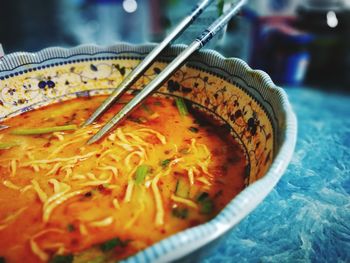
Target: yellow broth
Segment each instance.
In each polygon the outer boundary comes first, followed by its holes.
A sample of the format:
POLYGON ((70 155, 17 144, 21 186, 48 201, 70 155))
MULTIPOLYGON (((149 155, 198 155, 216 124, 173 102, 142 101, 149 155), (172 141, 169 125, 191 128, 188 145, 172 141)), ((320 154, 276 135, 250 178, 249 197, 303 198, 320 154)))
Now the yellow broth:
POLYGON ((33 135, 14 135, 15 129, 61 126, 75 124, 80 126, 106 97, 100 97, 78 98, 25 113, 0 123, 10 128, 0 131, 0 223, 0 255, 8 262, 47 262, 61 256, 69 262, 85 262, 89 260, 105 261, 125 258, 175 233, 210 220, 244 187, 244 172, 246 161, 239 144, 232 139, 228 132, 193 114, 181 115, 173 98, 151 97, 124 122, 111 133, 97 143, 86 146, 86 141, 131 98, 126 95, 96 123, 87 127, 66 131, 59 131, 33 135))

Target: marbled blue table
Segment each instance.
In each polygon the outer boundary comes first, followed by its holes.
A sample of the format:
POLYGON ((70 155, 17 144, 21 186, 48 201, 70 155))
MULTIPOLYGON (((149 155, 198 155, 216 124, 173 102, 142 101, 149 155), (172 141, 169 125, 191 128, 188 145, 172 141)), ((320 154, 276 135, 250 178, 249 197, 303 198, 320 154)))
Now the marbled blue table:
POLYGON ((215 249, 209 251, 198 258, 199 262, 213 263, 222 262, 350 262, 350 95, 340 95, 302 88, 294 89, 286 89, 298 119, 298 139, 294 155, 287 171, 274 189, 262 203, 224 238, 215 249))

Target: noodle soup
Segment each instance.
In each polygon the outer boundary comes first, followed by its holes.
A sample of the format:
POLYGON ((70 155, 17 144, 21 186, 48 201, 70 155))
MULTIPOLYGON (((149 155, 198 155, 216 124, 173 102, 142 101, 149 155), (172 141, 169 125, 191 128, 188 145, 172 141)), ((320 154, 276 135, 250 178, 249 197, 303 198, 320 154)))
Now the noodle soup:
POLYGON ((161 97, 151 97, 125 121, 98 143, 86 145, 87 140, 130 99, 130 95, 124 97, 97 122, 87 127, 79 127, 105 98, 101 96, 88 98, 79 98, 31 111, 9 119, 0 124, 10 127, 0 131, 0 255, 7 262, 50 262, 106 262, 125 258, 175 233, 208 221, 220 212, 230 200, 244 188, 245 157, 238 143, 234 141, 226 129, 216 125, 211 120, 187 105, 180 99, 161 97))

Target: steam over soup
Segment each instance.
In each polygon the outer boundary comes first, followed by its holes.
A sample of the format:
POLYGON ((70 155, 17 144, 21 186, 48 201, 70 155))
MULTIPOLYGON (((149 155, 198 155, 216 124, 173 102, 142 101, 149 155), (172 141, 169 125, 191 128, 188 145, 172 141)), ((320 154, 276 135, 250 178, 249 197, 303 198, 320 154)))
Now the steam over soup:
POLYGON ((199 113, 187 108, 181 99, 151 97, 125 121, 98 143, 86 145, 87 140, 131 98, 125 96, 95 124, 82 128, 78 128, 106 97, 101 97, 79 98, 25 113, 0 123, 10 127, 0 131, 0 255, 7 262, 51 262, 106 262, 127 257, 175 233, 210 220, 244 187, 244 173, 246 160, 240 147, 223 128, 213 125, 199 113))

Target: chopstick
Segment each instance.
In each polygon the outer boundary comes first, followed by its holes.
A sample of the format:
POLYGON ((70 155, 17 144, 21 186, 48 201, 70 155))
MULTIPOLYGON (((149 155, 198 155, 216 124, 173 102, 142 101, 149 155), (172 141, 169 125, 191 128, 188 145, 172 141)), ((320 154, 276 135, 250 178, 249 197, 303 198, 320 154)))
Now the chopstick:
POLYGON ((195 52, 200 49, 212 39, 228 22, 240 9, 244 5, 247 0, 238 0, 234 5, 217 19, 205 30, 185 49, 154 79, 145 87, 132 99, 111 119, 93 136, 88 140, 87 144, 92 144, 100 139, 116 125, 122 121, 134 110, 153 92, 163 84, 178 68, 182 66, 191 55, 195 52))
POLYGON ((137 79, 139 79, 155 60, 158 55, 170 44, 192 23, 213 0, 205 0, 199 2, 190 14, 184 18, 166 38, 152 50, 134 70, 128 74, 120 84, 113 92, 97 109, 85 122, 82 126, 87 126, 96 120, 118 100, 132 85, 137 79))

